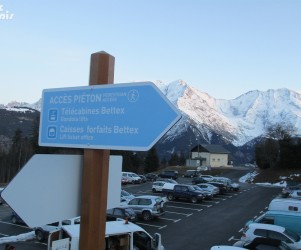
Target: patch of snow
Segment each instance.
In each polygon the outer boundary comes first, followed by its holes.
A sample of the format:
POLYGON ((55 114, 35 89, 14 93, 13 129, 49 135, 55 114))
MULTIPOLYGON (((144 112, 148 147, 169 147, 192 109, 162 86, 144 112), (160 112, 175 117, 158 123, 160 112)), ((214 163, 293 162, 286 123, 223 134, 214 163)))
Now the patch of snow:
POLYGON ((33 230, 32 232, 21 234, 20 235, 4 237, 0 238, 0 244, 10 243, 20 241, 24 241, 31 240, 35 239, 36 235, 35 237, 35 233, 33 230))

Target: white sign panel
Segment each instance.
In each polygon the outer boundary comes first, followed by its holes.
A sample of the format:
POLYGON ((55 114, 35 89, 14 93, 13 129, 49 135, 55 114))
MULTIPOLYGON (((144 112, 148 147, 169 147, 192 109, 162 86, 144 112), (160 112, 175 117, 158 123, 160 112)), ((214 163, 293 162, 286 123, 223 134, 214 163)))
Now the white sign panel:
POLYGON ((71 249, 69 247, 69 238, 65 238, 67 239, 55 240, 57 241, 52 241, 52 248, 50 249, 55 250, 67 250, 71 249))
MULTIPOLYGON (((33 156, 2 192, 1 195, 4 199, 29 227, 35 227, 79 216, 81 209, 81 194, 83 162, 83 155, 50 155, 38 154, 33 156)), ((120 205, 121 180, 122 162, 122 156, 110 156, 109 165, 108 196, 107 207, 110 208, 120 205)))

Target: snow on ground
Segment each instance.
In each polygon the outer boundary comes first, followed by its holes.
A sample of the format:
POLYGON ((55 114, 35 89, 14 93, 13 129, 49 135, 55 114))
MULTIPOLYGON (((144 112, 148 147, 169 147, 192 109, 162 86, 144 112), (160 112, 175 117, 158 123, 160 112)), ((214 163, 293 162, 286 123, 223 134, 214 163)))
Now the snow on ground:
POLYGON ((14 242, 21 241, 33 240, 35 238, 35 234, 33 230, 32 232, 21 234, 20 235, 4 237, 0 238, 0 244, 10 243, 14 242))
MULTIPOLYGON (((255 171, 249 173, 244 176, 242 176, 239 180, 239 182, 249 182, 253 183, 254 178, 258 173, 255 171)), ((277 183, 256 183, 254 184, 264 186, 279 187, 286 187, 287 184, 284 180, 277 183)), ((286 179, 286 177, 281 178, 284 179, 286 179)))

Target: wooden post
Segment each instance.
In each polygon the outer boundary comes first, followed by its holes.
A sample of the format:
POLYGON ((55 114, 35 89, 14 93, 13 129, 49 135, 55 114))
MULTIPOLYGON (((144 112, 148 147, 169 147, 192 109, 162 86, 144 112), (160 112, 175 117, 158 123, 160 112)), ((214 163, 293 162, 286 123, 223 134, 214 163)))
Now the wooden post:
MULTIPOLYGON (((80 250, 105 250, 105 238, 106 216, 107 202, 108 184, 109 160, 110 150, 102 150, 84 149, 84 164, 82 182, 82 195, 80 233, 80 250)), ((103 51, 91 55, 90 74, 89 85, 104 84, 114 83, 114 70, 115 58, 103 51)))

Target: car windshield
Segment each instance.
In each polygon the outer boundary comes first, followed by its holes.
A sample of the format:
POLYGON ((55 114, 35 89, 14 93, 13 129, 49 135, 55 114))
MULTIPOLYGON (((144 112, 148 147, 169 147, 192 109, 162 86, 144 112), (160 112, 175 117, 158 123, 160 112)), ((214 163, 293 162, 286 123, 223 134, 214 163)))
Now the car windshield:
POLYGON ((121 195, 124 196, 131 196, 131 194, 124 190, 121 190, 121 195))
POLYGON ((128 215, 135 215, 135 213, 133 209, 131 208, 126 208, 125 210, 125 214, 128 215))
POLYGON ((191 191, 193 191, 197 189, 191 186, 188 186, 188 190, 191 191))
POLYGON ((296 242, 299 242, 300 240, 300 236, 295 233, 291 231, 285 230, 284 233, 285 234, 291 238, 296 242))
POLYGON ((159 197, 155 199, 156 203, 160 203, 163 202, 162 198, 159 197))

